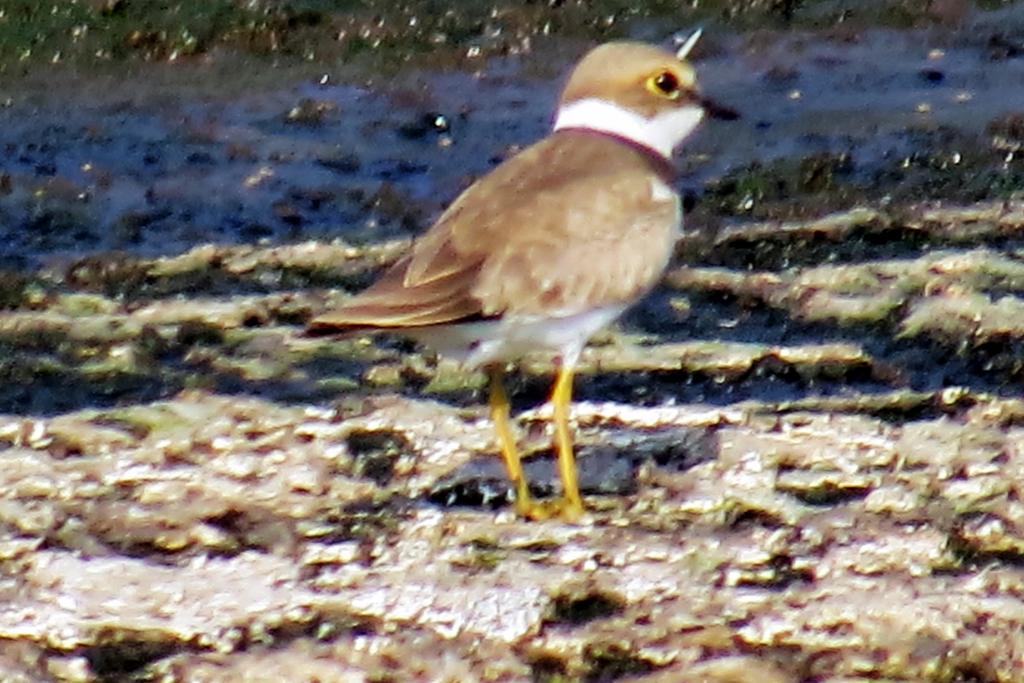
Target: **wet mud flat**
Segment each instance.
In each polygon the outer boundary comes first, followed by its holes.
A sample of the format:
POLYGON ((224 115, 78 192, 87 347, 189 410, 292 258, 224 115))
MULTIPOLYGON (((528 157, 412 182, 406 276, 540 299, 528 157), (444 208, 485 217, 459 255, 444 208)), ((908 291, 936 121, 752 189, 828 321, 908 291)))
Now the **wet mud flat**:
MULTIPOLYGON (((452 71, 408 67, 382 80, 287 71, 296 81, 203 92, 155 64, 148 81, 81 80, 72 106, 26 79, 0 113, 0 592, 0 680, 641 681, 1024 681, 1023 451, 1024 217, 1020 164, 1024 14, 1012 5, 910 17, 906 25, 816 26, 826 3, 780 27, 712 32, 698 63, 708 91, 744 110, 741 124, 707 128, 679 160, 689 228, 662 286, 584 353, 575 407, 582 486, 592 512, 582 526, 516 520, 484 407, 483 381, 398 340, 314 341, 298 334, 308 318, 372 280, 468 181, 543 133, 569 48, 543 45, 452 71)), ((551 364, 527 358, 512 376, 520 437, 538 496, 556 493, 545 399, 551 364)), ((661 24, 635 20, 628 30, 647 38, 661 24)))

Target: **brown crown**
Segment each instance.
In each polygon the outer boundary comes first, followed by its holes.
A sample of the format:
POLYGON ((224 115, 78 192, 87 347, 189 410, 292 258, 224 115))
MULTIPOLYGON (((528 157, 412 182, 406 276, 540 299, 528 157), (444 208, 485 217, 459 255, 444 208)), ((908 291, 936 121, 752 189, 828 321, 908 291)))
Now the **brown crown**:
POLYGON ((560 107, 583 99, 594 98, 613 102, 646 117, 674 108, 700 102, 700 98, 695 71, 688 63, 678 60, 673 53, 642 43, 622 41, 604 44, 594 49, 583 58, 572 73, 560 99, 560 107), (662 92, 652 85, 652 79, 673 78, 678 85, 678 93, 674 95, 662 92))

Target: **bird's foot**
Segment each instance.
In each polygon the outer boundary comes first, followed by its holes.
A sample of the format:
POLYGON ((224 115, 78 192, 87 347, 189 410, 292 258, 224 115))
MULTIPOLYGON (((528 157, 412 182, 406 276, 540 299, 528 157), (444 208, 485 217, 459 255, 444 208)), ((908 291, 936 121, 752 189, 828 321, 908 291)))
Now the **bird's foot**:
POLYGON ((524 518, 536 521, 556 519, 569 523, 580 523, 584 518, 585 510, 580 500, 571 500, 567 498, 539 501, 531 499, 517 499, 515 507, 517 514, 524 518))

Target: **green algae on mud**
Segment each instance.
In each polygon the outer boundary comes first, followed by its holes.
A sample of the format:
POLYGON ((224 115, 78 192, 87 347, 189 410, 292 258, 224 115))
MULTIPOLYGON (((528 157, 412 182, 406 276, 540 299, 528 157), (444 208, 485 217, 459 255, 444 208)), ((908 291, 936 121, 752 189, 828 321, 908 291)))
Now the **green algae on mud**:
MULTIPOLYGON (((484 384, 481 373, 464 373, 447 363, 437 364, 403 346, 296 339, 294 327, 346 294, 318 289, 325 285, 357 288, 405 247, 405 241, 370 247, 314 243, 268 248, 203 246, 176 257, 138 259, 119 254, 36 275, 48 295, 18 302, 0 318, 0 337, 8 351, 1 370, 10 380, 2 394, 9 411, 35 391, 32 406, 45 398, 48 387, 64 381, 86 394, 66 391, 62 400, 120 401, 133 396, 166 395, 187 386, 268 392, 287 400, 345 391, 359 394, 398 390, 472 401, 484 384), (135 273, 129 282, 110 273, 135 273), (206 294, 180 299, 182 292, 206 294)), ((1002 391, 1006 382, 1024 372, 1011 347, 1000 349, 1000 342, 1024 343, 1024 327, 1013 296, 1024 286, 1024 272, 1013 257, 986 248, 926 250, 918 256, 773 270, 774 258, 758 263, 758 271, 687 265, 670 272, 666 284, 696 302, 724 296, 746 309, 758 305, 763 313, 785 316, 789 329, 822 324, 847 331, 842 339, 808 337, 805 343, 778 343, 762 336, 766 329, 729 339, 672 341, 659 338, 691 317, 715 313, 707 304, 689 305, 677 321, 655 321, 644 337, 614 335, 585 352, 580 370, 583 397, 600 387, 605 396, 657 397, 702 395, 701 386, 750 386, 750 399, 762 388, 798 383, 785 391, 788 400, 800 400, 803 386, 834 387, 850 382, 882 392, 908 382, 918 390, 935 391, 932 381, 899 367, 911 356, 923 363, 939 348, 954 352, 947 361, 975 363, 975 375, 961 382, 980 391, 1002 391)), ((1020 214, 1012 205, 953 210, 925 208, 899 215, 863 209, 804 222, 750 224, 730 228, 718 235, 717 259, 770 232, 779 247, 807 257, 806 238, 857 240, 859 232, 913 230, 924 238, 935 231, 944 244, 958 240, 954 220, 961 220, 971 240, 1011 229, 1020 214)), ((532 394, 551 370, 547 358, 524 361, 524 387, 532 394)))
MULTIPOLYGON (((423 0, 399 4, 377 0, 260 0, 245 3, 228 0, 180 0, 170 3, 147 0, 90 0, 49 4, 26 0, 9 0, 0 11, 0 75, 10 75, 46 64, 69 63, 84 66, 128 60, 177 61, 228 49, 261 57, 326 63, 345 61, 370 54, 376 67, 426 59, 435 64, 458 62, 469 64, 478 57, 529 50, 533 41, 553 34, 563 39, 606 40, 625 36, 637 22, 654 22, 682 27, 701 22, 726 22, 745 28, 788 26, 822 27, 838 23, 905 27, 950 22, 949 12, 932 3, 883 3, 869 10, 831 7, 832 3, 785 0, 711 0, 689 4, 660 0, 641 4, 625 1, 524 3, 469 0, 452 3, 423 0)), ((1011 4, 1005 0, 991 0, 989 8, 1011 4)))
POLYGON ((388 53, 407 56, 413 53, 435 52, 449 45, 462 52, 474 46, 477 54, 508 49, 533 36, 576 29, 580 34, 616 35, 618 17, 663 15, 673 3, 654 3, 641 11, 630 3, 604 0, 599 7, 585 8, 570 2, 560 12, 547 5, 493 5, 487 2, 436 3, 431 0, 398 5, 370 0, 307 0, 240 3, 223 0, 184 0, 169 4, 134 0, 104 0, 48 6, 25 0, 14 0, 0 12, 0 62, 10 71, 18 62, 105 61, 131 58, 152 61, 176 60, 227 47, 260 55, 281 55, 295 59, 327 61, 350 58, 364 52, 388 53))

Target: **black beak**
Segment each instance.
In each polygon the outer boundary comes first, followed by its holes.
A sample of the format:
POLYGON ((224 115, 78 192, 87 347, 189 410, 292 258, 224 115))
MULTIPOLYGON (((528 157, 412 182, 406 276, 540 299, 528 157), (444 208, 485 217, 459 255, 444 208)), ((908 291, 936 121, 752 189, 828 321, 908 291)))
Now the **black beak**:
POLYGON ((701 106, 709 118, 727 121, 733 121, 740 118, 739 112, 731 108, 715 102, 715 101, 701 95, 698 100, 699 105, 701 106))

